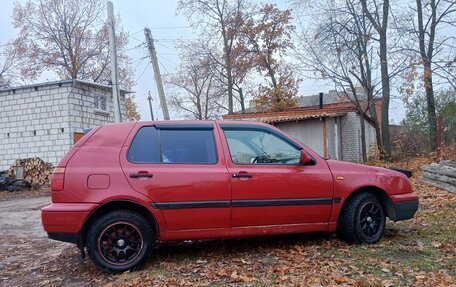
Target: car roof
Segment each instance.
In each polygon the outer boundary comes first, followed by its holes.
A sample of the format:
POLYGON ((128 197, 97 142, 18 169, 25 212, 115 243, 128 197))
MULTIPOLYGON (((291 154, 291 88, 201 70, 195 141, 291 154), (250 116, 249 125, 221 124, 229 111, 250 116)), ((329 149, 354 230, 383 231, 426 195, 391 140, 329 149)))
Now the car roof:
POLYGON ((110 125, 108 126, 117 125, 120 127, 126 127, 138 124, 141 126, 154 125, 175 125, 173 124, 180 125, 206 125, 210 124, 211 125, 216 123, 221 124, 245 125, 250 125, 271 126, 260 122, 245 120, 162 120, 160 121, 142 121, 132 122, 112 123, 104 124, 103 126, 110 125))

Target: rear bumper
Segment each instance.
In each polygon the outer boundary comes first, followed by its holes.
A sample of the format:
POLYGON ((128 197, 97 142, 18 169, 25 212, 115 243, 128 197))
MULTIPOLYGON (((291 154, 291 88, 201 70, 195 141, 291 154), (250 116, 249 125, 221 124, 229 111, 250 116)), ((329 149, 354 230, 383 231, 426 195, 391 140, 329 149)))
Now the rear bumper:
POLYGON ((398 221, 405 220, 413 218, 419 206, 419 200, 417 195, 413 193, 409 193, 411 194, 406 194, 391 196, 392 204, 392 209, 389 218, 394 221, 398 221))
POLYGON ((77 244, 79 241, 79 233, 75 234, 67 233, 56 233, 48 232, 48 238, 54 240, 71 243, 77 244))
MULTIPOLYGON (((57 238, 71 237, 77 235, 81 229, 88 215, 99 205, 90 203, 52 203, 41 210, 41 217, 44 230, 48 233, 49 237, 53 239, 60 240, 57 238), (56 235, 58 234, 65 234, 63 235, 56 235)), ((66 240, 61 240, 67 242, 66 240)))

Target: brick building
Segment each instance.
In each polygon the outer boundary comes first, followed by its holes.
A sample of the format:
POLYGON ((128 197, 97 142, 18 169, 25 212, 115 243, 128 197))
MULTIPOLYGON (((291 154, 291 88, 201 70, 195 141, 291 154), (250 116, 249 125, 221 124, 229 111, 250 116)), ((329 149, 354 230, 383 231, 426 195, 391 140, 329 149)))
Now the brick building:
MULTIPOLYGON (((225 115, 223 119, 229 119, 250 120, 263 122, 271 124, 283 130, 322 156, 344 161, 361 162, 362 158, 361 131, 361 118, 356 112, 356 106, 345 98, 341 98, 336 91, 331 91, 321 97, 321 104, 319 95, 308 96, 299 98, 298 103, 298 107, 282 112, 257 112, 255 107, 250 108, 243 113, 237 113, 229 115, 225 115)), ((373 123, 368 118, 364 118, 367 150, 376 143, 375 130, 373 123)))
MULTIPOLYGON (((64 80, 66 81, 51 82, 4 89, 0 90, 0 170, 6 170, 16 159, 38 157, 55 165, 58 161, 83 134, 84 130, 106 123, 114 122, 112 88, 106 85, 79 80, 64 80)), ((125 94, 130 93, 122 90, 120 98, 122 118, 125 118, 125 94)))

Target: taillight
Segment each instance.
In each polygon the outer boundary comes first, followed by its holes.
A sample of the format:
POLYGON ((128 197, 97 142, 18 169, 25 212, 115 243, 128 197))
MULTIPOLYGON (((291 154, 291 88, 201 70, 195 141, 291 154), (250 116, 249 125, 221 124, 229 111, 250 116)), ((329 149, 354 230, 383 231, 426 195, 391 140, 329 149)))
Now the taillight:
POLYGON ((51 191, 62 191, 64 187, 64 183, 65 169, 64 167, 57 167, 53 170, 51 178, 51 191))

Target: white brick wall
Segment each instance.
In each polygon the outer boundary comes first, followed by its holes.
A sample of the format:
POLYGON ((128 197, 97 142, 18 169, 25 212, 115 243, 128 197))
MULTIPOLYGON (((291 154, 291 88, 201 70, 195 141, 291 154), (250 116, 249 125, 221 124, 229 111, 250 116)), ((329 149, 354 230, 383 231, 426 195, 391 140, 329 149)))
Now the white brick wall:
POLYGON ((361 147, 360 144, 361 140, 359 136, 360 134, 360 123, 358 115, 354 112, 350 112, 345 116, 341 118, 341 139, 342 161, 348 161, 359 162, 363 159, 360 156, 360 151, 361 147))
MULTIPOLYGON (((360 122, 359 115, 354 112, 350 112, 345 116, 341 118, 341 141, 342 161, 362 162, 361 130, 361 126, 360 122)), ((366 140, 366 151, 368 152, 371 145, 375 144, 376 140, 375 135, 375 130, 370 123, 364 120, 365 124, 366 140)))
MULTIPOLYGON (((23 158, 38 157, 55 165, 73 144, 73 132, 81 132, 85 129, 106 123, 113 122, 113 102, 109 88, 96 87, 77 81, 73 88, 73 81, 67 81, 60 83, 52 83, 34 86, 20 87, 14 89, 0 90, 0 170, 6 170, 16 159, 23 158), (94 108, 94 93, 107 94, 107 113, 97 113, 94 108)), ((123 95, 121 98, 123 118, 125 115, 123 95)))

